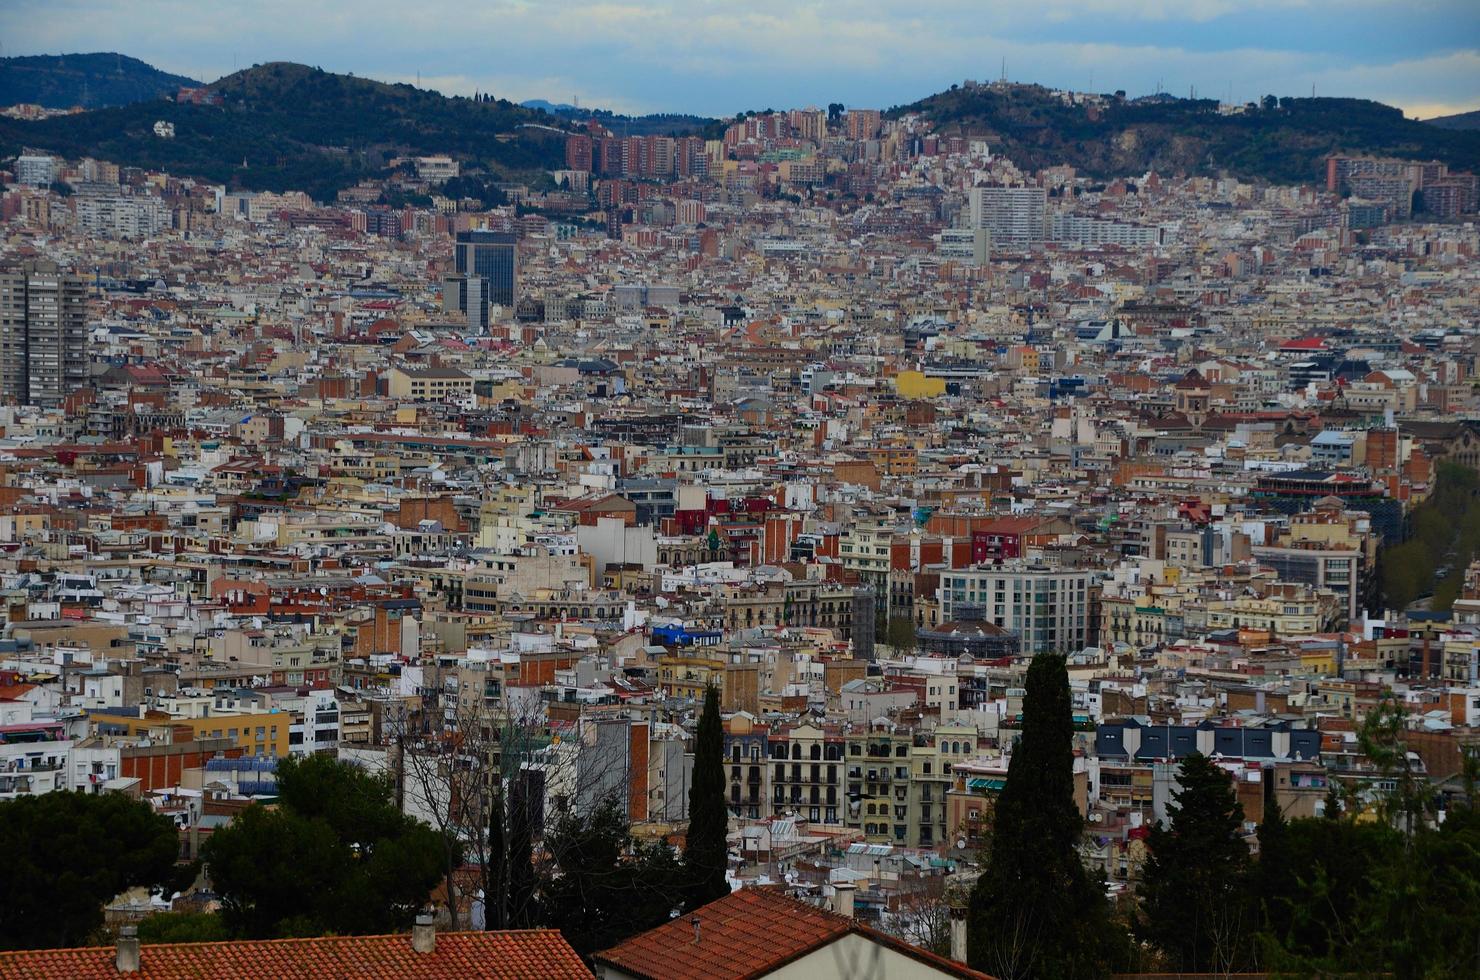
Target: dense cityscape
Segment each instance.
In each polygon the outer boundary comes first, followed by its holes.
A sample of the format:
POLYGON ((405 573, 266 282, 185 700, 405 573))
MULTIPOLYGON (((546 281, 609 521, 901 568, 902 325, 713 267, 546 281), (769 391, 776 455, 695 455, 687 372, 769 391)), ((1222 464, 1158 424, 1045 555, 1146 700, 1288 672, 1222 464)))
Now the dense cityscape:
POLYGON ((1208 133, 1293 125, 1341 100, 1149 98, 972 78, 913 106, 810 105, 709 120, 434 97, 448 119, 494 118, 488 152, 396 133, 260 163, 199 134, 246 119, 271 85, 413 97, 304 66, 270 63, 206 85, 186 79, 95 107, 91 91, 9 105, 0 124, 0 742, 0 977, 212 976, 731 977, 1475 976, 1480 973, 1480 231, 1480 133, 1457 124, 1415 153, 1333 142, 1210 164, 1158 143, 1133 173, 1079 145, 1077 163, 966 106, 1015 104, 1083 123, 1196 114, 1208 133), (109 112, 148 124, 87 153, 75 149, 109 112))

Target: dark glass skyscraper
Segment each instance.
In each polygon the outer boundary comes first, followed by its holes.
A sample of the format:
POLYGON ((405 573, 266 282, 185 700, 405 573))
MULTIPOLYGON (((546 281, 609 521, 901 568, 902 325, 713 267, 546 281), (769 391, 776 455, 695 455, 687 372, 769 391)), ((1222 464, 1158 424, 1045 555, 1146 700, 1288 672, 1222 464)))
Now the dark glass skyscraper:
POLYGON ((455 251, 456 271, 460 274, 482 278, 486 284, 486 303, 500 305, 511 311, 515 305, 517 285, 517 236, 510 233, 476 230, 457 233, 455 251))

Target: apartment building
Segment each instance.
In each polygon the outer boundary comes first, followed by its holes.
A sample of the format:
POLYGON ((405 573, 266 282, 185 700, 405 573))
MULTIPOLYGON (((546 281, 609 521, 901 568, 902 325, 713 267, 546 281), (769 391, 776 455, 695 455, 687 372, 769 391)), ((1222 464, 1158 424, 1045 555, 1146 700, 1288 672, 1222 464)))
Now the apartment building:
POLYGON ((46 407, 60 407, 66 398, 84 386, 87 380, 86 329, 87 325, 86 286, 83 278, 65 273, 55 262, 31 261, 0 271, 0 399, 46 407))
POLYGON ((943 621, 955 620, 959 606, 981 609, 981 619, 1011 631, 1019 637, 1022 653, 1075 652, 1088 643, 1091 571, 1081 569, 1060 569, 1016 560, 997 565, 942 572, 939 594, 943 621))

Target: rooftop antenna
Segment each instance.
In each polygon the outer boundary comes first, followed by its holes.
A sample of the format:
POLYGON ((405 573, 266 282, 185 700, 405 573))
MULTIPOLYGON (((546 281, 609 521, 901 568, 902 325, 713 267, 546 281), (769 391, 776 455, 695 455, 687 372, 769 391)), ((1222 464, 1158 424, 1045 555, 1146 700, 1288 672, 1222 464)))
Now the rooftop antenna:
POLYGON ((1006 60, 1004 55, 1002 59, 1001 74, 1001 81, 1005 83, 1006 79, 1006 60))

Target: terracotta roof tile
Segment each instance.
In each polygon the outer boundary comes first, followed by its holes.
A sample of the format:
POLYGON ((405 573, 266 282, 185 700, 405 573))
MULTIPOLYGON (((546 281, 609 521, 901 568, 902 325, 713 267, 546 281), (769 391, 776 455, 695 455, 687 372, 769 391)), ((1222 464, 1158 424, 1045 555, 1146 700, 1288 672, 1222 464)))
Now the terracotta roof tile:
MULTIPOLYGON (((413 951, 409 934, 259 941, 142 945, 139 971, 131 975, 138 980, 207 980, 211 978, 272 978, 276 980, 329 980, 333 978, 384 978, 388 980, 420 980, 426 978, 468 978, 472 980, 522 980, 529 977, 550 980, 590 980, 592 974, 556 929, 438 933, 434 950, 425 954, 413 951)), ((0 977, 4 980, 115 980, 122 976, 115 967, 114 946, 0 953, 0 977)))
POLYGON ((986 975, 868 928, 861 923, 788 897, 772 887, 742 888, 686 916, 682 916, 594 956, 598 965, 610 965, 625 973, 650 980, 735 980, 763 975, 854 932, 938 969, 942 975, 991 980, 986 975), (699 934, 696 942, 692 919, 699 918, 699 934))

